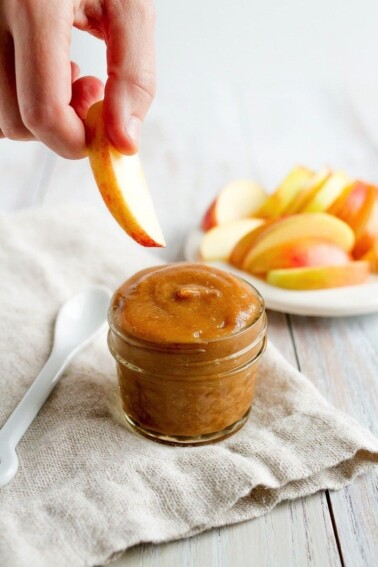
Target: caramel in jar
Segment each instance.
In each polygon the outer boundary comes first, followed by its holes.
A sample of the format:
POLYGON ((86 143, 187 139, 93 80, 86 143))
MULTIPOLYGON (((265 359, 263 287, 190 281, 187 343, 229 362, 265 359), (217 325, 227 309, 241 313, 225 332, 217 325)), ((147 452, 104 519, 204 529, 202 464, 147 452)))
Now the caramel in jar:
POLYGON ((194 444, 212 442, 226 437, 239 429, 247 419, 253 397, 259 358, 264 351, 266 340, 266 317, 262 298, 250 284, 226 272, 200 264, 179 263, 154 267, 137 273, 123 284, 114 294, 109 311, 109 347, 116 360, 121 396, 126 419, 140 433, 159 441, 177 444, 194 444))

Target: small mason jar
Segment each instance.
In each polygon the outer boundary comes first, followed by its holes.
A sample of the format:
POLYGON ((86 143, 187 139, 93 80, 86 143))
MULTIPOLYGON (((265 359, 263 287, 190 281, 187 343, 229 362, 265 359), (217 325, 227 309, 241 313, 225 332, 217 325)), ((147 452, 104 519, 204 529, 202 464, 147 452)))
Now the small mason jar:
POLYGON ((256 289, 250 286, 257 306, 254 319, 246 326, 237 332, 212 339, 195 342, 152 342, 127 333, 116 324, 113 310, 114 296, 109 312, 108 346, 116 361, 121 397, 126 421, 139 433, 154 440, 175 445, 196 445, 219 441, 238 431, 247 420, 253 399, 259 361, 266 347, 267 320, 263 300, 256 289))

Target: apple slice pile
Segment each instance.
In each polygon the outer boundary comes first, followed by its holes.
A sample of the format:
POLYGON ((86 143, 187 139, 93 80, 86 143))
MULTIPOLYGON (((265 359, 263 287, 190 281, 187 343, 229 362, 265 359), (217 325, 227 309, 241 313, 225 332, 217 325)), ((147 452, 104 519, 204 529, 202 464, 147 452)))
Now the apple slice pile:
POLYGON ((85 121, 88 153, 92 170, 97 184, 104 201, 112 215, 122 228, 138 243, 147 247, 165 247, 165 242, 157 218, 138 155, 126 156, 116 151, 110 142, 106 134, 102 110, 104 104, 100 101, 94 104, 89 110, 85 121))
POLYGON ((233 182, 224 187, 210 206, 202 221, 203 236, 200 247, 200 258, 204 261, 223 260, 240 269, 264 279, 270 284, 289 289, 308 290, 360 284, 365 281, 369 273, 378 271, 378 187, 365 182, 351 179, 343 172, 324 169, 318 172, 299 166, 291 171, 272 195, 267 195, 259 185, 247 180, 233 182))

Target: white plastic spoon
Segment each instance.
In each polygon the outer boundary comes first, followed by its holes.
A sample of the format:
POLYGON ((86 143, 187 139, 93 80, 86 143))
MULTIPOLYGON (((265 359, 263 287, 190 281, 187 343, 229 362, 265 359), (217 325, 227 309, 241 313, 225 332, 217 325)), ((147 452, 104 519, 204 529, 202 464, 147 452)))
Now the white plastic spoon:
POLYGON ((7 421, 0 431, 0 487, 5 485, 12 480, 18 469, 18 458, 16 452, 16 446, 27 430, 55 386, 74 355, 86 346, 102 328, 105 323, 111 293, 104 287, 93 287, 74 296, 63 305, 59 312, 55 325, 54 339, 52 351, 45 365, 7 421))

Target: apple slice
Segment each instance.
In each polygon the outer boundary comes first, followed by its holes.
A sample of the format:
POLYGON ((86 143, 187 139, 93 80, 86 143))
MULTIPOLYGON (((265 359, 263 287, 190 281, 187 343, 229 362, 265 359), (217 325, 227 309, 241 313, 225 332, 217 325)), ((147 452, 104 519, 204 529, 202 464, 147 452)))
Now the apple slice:
POLYGON ((277 189, 255 213, 255 216, 263 218, 279 218, 293 199, 306 185, 313 175, 312 171, 301 166, 298 166, 290 171, 288 175, 277 189))
POLYGON ((303 208, 301 212, 321 212, 326 211, 339 196, 342 192, 351 182, 348 176, 343 171, 339 171, 332 174, 319 188, 303 208))
POLYGON ((373 245, 375 240, 378 239, 378 190, 376 186, 368 184, 362 181, 356 181, 344 190, 340 196, 327 211, 343 220, 355 231, 356 243, 353 252, 354 257, 358 259, 362 257, 373 245))
POLYGON ((344 189, 336 200, 332 204, 327 211, 330 214, 334 215, 348 223, 353 228, 353 223, 356 216, 363 206, 369 191, 369 185, 362 181, 355 181, 344 189))
POLYGON ((356 236, 356 243, 353 252, 354 257, 358 259, 362 257, 374 244, 378 237, 378 188, 372 185, 371 185, 363 205, 354 220, 354 224, 353 228, 356 236))
POLYGON ((313 197, 323 184, 328 180, 331 175, 331 171, 328 169, 322 169, 322 170, 314 174, 308 181, 303 188, 292 200, 287 207, 284 212, 285 215, 301 213, 306 205, 313 197))
POLYGON ((263 221, 263 224, 250 231, 237 242, 232 250, 228 260, 231 264, 240 269, 245 257, 248 253, 252 246, 256 241, 266 230, 269 226, 275 222, 275 221, 271 219, 264 221, 261 219, 259 219, 263 221))
POLYGON ((261 254, 252 258, 248 263, 244 261, 243 269, 253 274, 263 274, 272 270, 301 267, 339 265, 345 264, 351 261, 350 255, 344 250, 335 244, 315 238, 302 238, 292 242, 283 242, 274 247, 267 250, 261 254))
POLYGON ((264 223, 264 219, 247 218, 249 219, 243 219, 222 225, 214 227, 205 233, 202 239, 200 247, 200 256, 203 261, 221 260, 227 260, 229 257, 236 243, 245 235, 264 223))
POLYGON ((370 271, 374 273, 378 273, 378 238, 374 243, 373 245, 368 252, 367 252, 362 256, 361 260, 369 262, 370 270, 370 271))
POLYGON ((369 273, 369 266, 368 262, 358 261, 360 262, 349 262, 348 264, 332 266, 309 267, 275 270, 268 272, 267 277, 267 282, 272 285, 288 289, 297 290, 312 290, 337 287, 360 284, 364 282, 367 278, 369 273))
POLYGON ((301 213, 303 214, 294 215, 280 219, 269 226, 257 238, 253 243, 249 251, 244 258, 241 267, 246 269, 265 254, 270 253, 277 247, 292 243, 301 239, 305 239, 312 238, 324 240, 337 246, 346 252, 350 252, 353 247, 355 240, 353 231, 347 224, 333 216, 326 213, 301 213))
POLYGON ((144 246, 151 247, 165 247, 165 241, 157 219, 152 200, 145 179, 138 155, 128 156, 119 153, 111 144, 106 135, 102 112, 103 104, 101 100, 89 109, 86 120, 86 129, 88 152, 90 162, 93 173, 104 202, 115 219, 119 224, 135 241, 144 246))
POLYGON ((205 214, 201 225, 203 230, 206 231, 214 227, 245 218, 253 216, 255 212, 267 198, 266 192, 257 184, 248 180, 237 180, 226 185, 215 199, 205 214))

